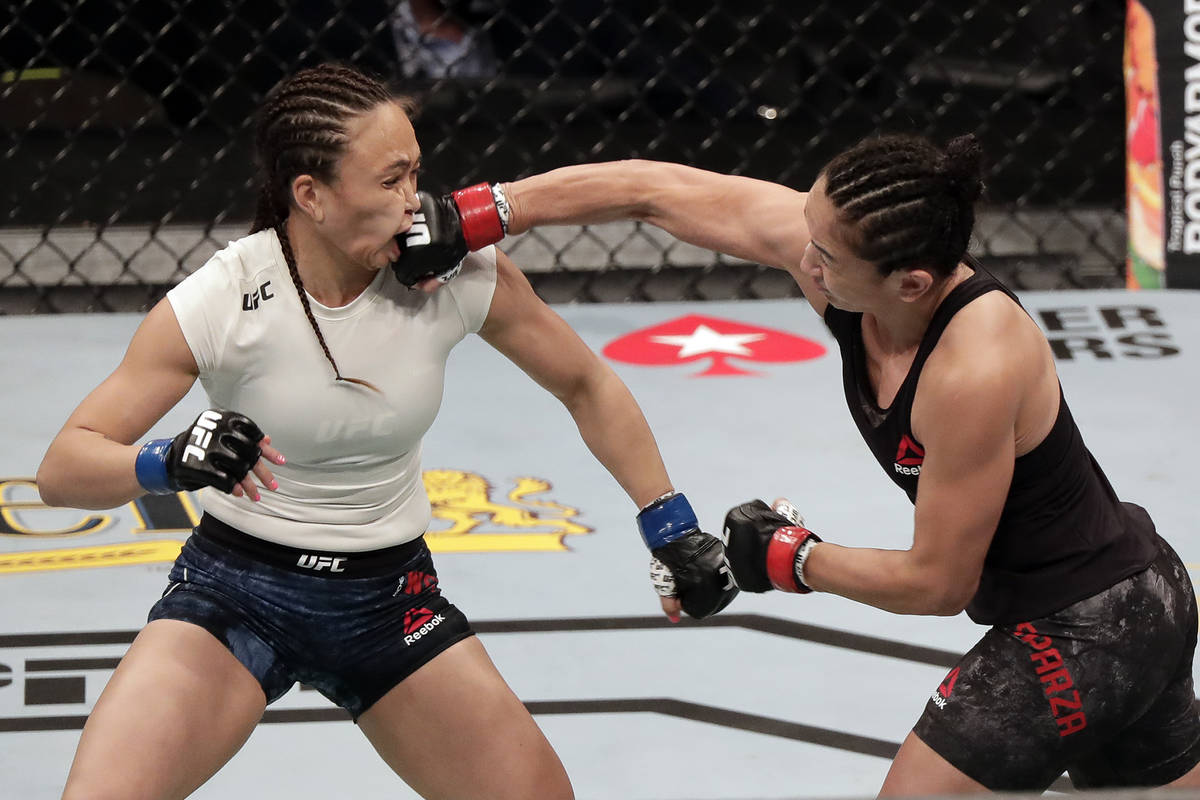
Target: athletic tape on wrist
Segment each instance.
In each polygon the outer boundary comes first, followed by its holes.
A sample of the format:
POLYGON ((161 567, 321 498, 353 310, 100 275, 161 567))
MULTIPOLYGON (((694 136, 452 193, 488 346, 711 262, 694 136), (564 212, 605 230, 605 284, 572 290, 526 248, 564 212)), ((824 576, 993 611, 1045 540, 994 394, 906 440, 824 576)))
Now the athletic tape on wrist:
POLYGON ((509 227, 509 223, 511 211, 508 201, 501 184, 497 183, 491 185, 492 196, 499 216, 501 225, 503 232, 507 235, 509 227))
POLYGON ((638 529, 647 547, 652 551, 699 528, 698 520, 690 504, 683 494, 675 493, 653 502, 637 514, 638 529))
POLYGON ((794 561, 793 573, 797 583, 802 589, 801 593, 808 593, 813 591, 804 576, 804 566, 810 553, 820 539, 811 533, 797 551, 794 561))
POLYGON ((167 454, 173 440, 167 438, 148 441, 139 451, 135 461, 135 475, 140 485, 150 494, 162 495, 175 493, 177 489, 172 486, 167 469, 167 454))

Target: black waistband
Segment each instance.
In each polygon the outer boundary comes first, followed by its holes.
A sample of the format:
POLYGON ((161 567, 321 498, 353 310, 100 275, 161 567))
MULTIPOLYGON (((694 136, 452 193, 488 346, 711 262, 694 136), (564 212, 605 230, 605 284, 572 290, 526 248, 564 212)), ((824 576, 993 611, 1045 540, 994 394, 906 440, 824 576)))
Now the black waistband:
POLYGON ((390 574, 403 566, 425 547, 423 537, 390 547, 370 551, 338 552, 300 549, 264 540, 245 533, 205 513, 194 532, 195 536, 249 559, 298 573, 336 578, 352 578, 375 577, 390 574))

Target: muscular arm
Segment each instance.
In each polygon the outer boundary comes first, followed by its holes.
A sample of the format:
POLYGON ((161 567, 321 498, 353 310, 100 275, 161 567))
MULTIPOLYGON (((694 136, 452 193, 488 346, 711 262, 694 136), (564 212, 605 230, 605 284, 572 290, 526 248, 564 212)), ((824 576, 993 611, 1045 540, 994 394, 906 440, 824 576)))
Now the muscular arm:
POLYGON ((134 462, 140 447, 132 444, 185 395, 197 378, 197 366, 169 302, 162 299, 148 314, 135 333, 120 365, 82 401, 53 440, 38 469, 37 482, 42 498, 49 505, 97 509, 116 507, 145 493, 135 477, 134 462))
POLYGON ((988 547, 996 530, 1012 477, 1015 458, 1014 429, 1018 404, 1019 364, 1007 368, 977 353, 972 360, 961 360, 948 369, 932 370, 933 358, 927 365, 914 409, 913 429, 926 449, 915 508, 913 543, 908 551, 842 547, 825 541, 813 548, 805 565, 806 582, 816 590, 832 592, 896 613, 955 615, 964 609, 976 591, 988 547))
POLYGON ((511 209, 508 232, 513 235, 541 225, 592 224, 628 219, 647 222, 688 243, 786 271, 792 275, 819 315, 827 304, 815 285, 799 267, 810 239, 803 215, 807 195, 775 183, 711 172, 668 162, 632 160, 564 167, 504 185, 511 209))
POLYGON ((574 419, 588 448, 640 508, 672 488, 656 443, 643 414, 627 387, 560 317, 536 296, 525 277, 506 255, 497 251, 497 285, 489 312, 480 335, 563 403, 574 419))

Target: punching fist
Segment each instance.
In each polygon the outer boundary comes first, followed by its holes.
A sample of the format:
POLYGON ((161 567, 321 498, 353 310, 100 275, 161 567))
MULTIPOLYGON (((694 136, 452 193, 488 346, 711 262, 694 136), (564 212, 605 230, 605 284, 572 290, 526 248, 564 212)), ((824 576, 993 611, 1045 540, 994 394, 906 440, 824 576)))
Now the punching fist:
POLYGON ((478 184, 438 198, 420 190, 417 194, 421 206, 414 216, 414 224, 407 232, 396 237, 401 252, 399 258, 391 266, 399 281, 410 288, 431 277, 445 283, 456 275, 467 253, 497 242, 504 237, 507 226, 507 204, 498 185, 478 184))
POLYGON ((803 526, 801 520, 789 503, 785 511, 790 509, 791 513, 786 515, 768 506, 762 500, 754 500, 740 505, 730 510, 725 518, 724 534, 728 561, 739 588, 752 592, 764 592, 773 588, 788 592, 807 593, 812 590, 803 580, 803 566, 809 552, 821 539, 803 526))
POLYGON ((649 504, 637 516, 638 529, 652 554, 651 578, 657 592, 661 595, 678 597, 685 613, 697 619, 715 614, 727 606, 738 593, 725 561, 725 552, 720 540, 700 530, 696 516, 683 494, 672 493, 649 504))
POLYGON ((257 425, 243 414, 211 408, 201 413, 189 428, 172 439, 160 439, 147 442, 140 450, 135 463, 136 476, 142 487, 152 494, 165 494, 211 486, 229 494, 255 465, 261 454, 260 443, 265 436, 257 425))

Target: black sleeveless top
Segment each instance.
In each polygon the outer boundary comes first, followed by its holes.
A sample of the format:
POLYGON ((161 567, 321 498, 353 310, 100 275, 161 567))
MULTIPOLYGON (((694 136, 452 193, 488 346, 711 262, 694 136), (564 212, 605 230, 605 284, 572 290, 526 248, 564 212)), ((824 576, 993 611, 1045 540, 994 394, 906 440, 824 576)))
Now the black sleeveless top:
MULTIPOLYGON (((1041 617, 1094 594, 1147 567, 1154 557, 1153 524, 1144 508, 1119 501, 1106 477, 1085 446, 1060 389, 1060 406, 1056 421, 1044 440, 1027 454, 1016 458, 1012 481, 997 529, 986 556, 978 590, 966 609, 972 621, 987 624, 1019 623, 1041 617)), ((935 311, 913 363, 890 408, 880 409, 869 381, 861 328, 862 315, 828 306, 824 318, 842 353, 844 391, 855 423, 881 466, 915 504, 924 449, 911 430, 912 407, 921 370, 953 315, 977 297, 998 289, 1017 302, 1016 296, 970 258, 975 274, 954 288, 935 311)))

